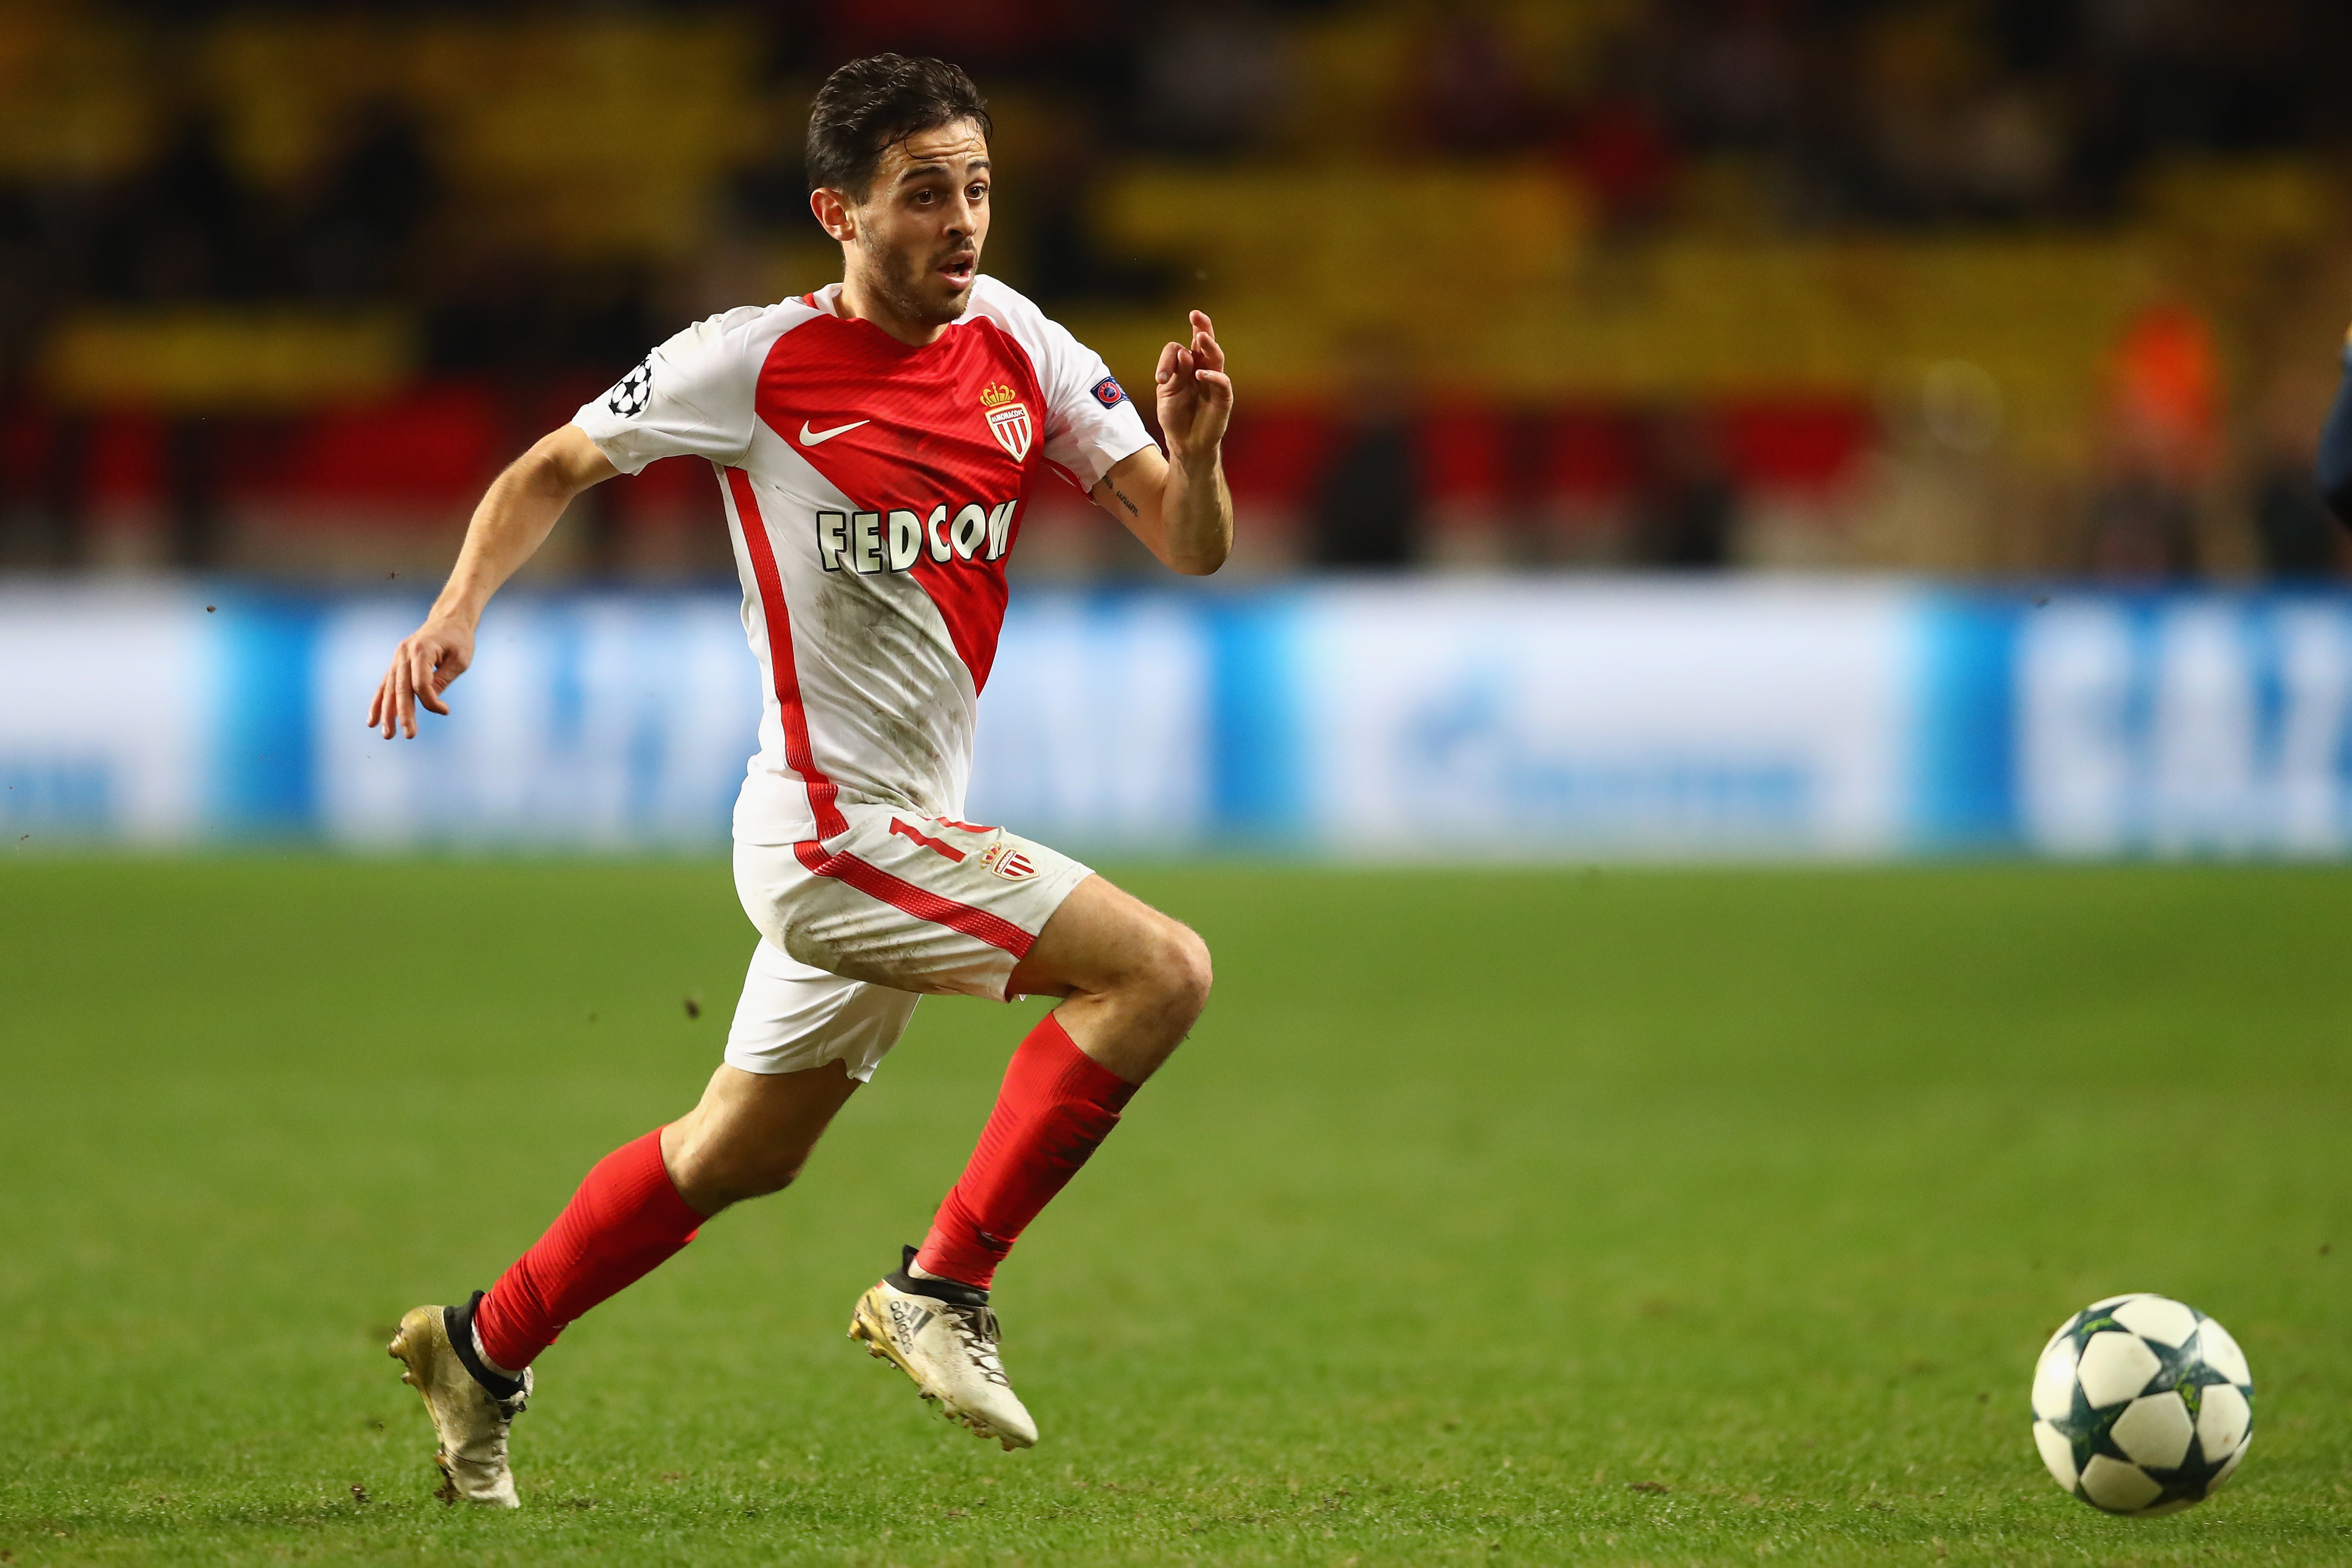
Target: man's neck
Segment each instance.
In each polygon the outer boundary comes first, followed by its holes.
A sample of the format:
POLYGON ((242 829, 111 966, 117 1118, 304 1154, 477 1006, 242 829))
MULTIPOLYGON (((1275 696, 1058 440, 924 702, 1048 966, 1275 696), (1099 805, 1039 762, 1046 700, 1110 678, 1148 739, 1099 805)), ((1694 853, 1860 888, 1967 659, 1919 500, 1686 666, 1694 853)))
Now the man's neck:
POLYGON ((845 277, 836 300, 838 313, 845 318, 865 320, 902 343, 919 348, 937 341, 947 329, 945 324, 934 325, 912 321, 889 308, 877 293, 866 289, 859 277, 854 273, 845 277))

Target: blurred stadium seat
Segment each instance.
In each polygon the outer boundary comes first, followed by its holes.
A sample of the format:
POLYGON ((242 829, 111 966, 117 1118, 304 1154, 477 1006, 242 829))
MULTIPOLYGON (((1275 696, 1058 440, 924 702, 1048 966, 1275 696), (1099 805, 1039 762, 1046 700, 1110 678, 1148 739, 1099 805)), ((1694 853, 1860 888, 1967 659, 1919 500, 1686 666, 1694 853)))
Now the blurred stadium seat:
MULTIPOLYGON (((825 282, 832 262, 802 210, 796 142, 808 91, 835 59, 893 43, 965 58, 996 99, 1004 175, 992 255, 1139 385, 1185 304, 1213 308, 1244 381, 1234 477, 1255 531, 1241 566, 1273 571, 1306 559, 1300 531, 1376 352, 1413 435, 1427 561, 1497 565, 1638 560, 1626 529, 1655 477, 1641 432, 1675 409, 1718 428, 1746 531, 1813 531, 1821 548, 1748 541, 1726 560, 2077 571, 2096 566, 2096 500, 2115 459, 2113 370, 2119 342, 2150 304, 2176 300, 2208 325, 2221 366, 2217 456, 2196 481, 2194 570, 2253 561, 2249 464, 2277 488, 2282 402, 2309 399, 2351 267, 2320 59, 2346 23, 2318 0, 2280 0, 2294 21, 2202 47, 2229 8, 2203 0, 2119 34, 2096 6, 2059 3, 2022 31, 1970 11, 1880 5, 1699 12, 1655 4, 1256 6, 1145 16, 1009 0, 951 20, 916 6, 831 12, 791 3, 671 9, 105 8, 19 2, 0 8, 0 361, 16 397, 0 424, 0 561, 162 559, 193 540, 216 565, 380 575, 386 501, 355 468, 303 467, 335 444, 475 428, 491 464, 695 314, 825 282), (1989 388, 2000 416, 1980 450, 1940 447, 1920 389, 1958 374, 1989 388), (245 483, 237 445, 263 427, 302 488, 245 483), (1906 500, 1926 484, 1967 543, 1930 541, 1906 500), (138 429, 154 430, 153 479, 128 479, 138 429), (173 520, 196 503, 223 509, 208 528, 173 520), (2154 60, 2182 92, 2152 99, 2154 60)), ((575 568, 663 574, 725 564, 681 535, 713 514, 690 480, 663 477, 615 496, 575 568)), ((1058 497, 1032 531, 1039 569, 1085 574, 1125 559, 1058 497)))

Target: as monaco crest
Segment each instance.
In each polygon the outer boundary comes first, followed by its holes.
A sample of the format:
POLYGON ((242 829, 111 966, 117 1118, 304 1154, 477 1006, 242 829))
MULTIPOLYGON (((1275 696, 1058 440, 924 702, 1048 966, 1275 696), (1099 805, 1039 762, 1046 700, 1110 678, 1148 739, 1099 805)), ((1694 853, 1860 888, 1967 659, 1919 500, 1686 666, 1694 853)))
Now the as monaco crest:
POLYGON ((1038 868, 1034 862, 1004 842, 1000 841, 982 856, 982 864, 994 874, 1007 880, 1025 879, 1037 874, 1038 868))
POLYGON ((988 425, 998 442, 1017 463, 1024 460, 1032 444, 1033 427, 1029 413, 1024 404, 1016 402, 988 410, 985 416, 988 425))

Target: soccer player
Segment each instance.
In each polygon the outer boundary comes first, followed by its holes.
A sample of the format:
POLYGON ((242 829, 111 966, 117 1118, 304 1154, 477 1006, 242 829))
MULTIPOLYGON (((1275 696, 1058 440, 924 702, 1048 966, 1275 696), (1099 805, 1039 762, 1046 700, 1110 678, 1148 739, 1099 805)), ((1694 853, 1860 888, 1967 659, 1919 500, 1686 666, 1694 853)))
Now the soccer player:
POLYGON ((446 714, 446 689, 471 663, 482 608, 585 488, 674 454, 707 458, 719 476, 744 595, 743 621, 765 685, 759 743, 733 815, 735 886, 759 937, 720 1066, 693 1110, 606 1155, 540 1240, 470 1302, 409 1310, 389 1348, 431 1410, 447 1499, 518 1507, 507 1437, 532 1387, 531 1365, 565 1326, 671 1257, 721 1209, 789 1184, 830 1121, 899 1037, 922 994, 1062 998, 1018 1046, 974 1153, 916 1247, 856 1301, 850 1333, 899 1367, 945 1415, 1010 1448, 1034 1444, 1037 1428, 1003 1372, 989 1286, 1025 1226, 1087 1159, 1198 1017, 1212 983, 1208 952, 1196 934, 1044 844, 963 820, 977 697, 988 679, 1007 595, 1005 571, 1028 498, 1051 468, 1072 479, 1176 572, 1205 575, 1227 558, 1234 519, 1219 457, 1233 395, 1211 320, 1193 311, 1186 342, 1163 347, 1154 379, 1165 456, 1103 362, 1019 294, 979 271, 991 214, 990 114, 964 72, 941 61, 882 55, 844 65, 816 94, 806 141, 813 214, 844 252, 843 281, 775 305, 738 309, 685 329, 500 475, 476 510, 453 574, 421 627, 399 646, 370 708, 370 726, 414 737, 418 709, 446 714))

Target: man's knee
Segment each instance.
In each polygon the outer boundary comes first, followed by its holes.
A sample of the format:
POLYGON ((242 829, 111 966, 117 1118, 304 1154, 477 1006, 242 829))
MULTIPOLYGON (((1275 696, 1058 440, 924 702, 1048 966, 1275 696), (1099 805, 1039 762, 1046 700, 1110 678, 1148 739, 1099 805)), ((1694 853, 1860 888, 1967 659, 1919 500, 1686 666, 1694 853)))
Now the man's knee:
POLYGON ((689 1167, 686 1183, 678 1184, 683 1196, 692 1188, 691 1203, 697 1198, 726 1206, 780 1192, 792 1184, 801 1172, 803 1161, 763 1152, 730 1152, 713 1154, 689 1167))
POLYGON ((1214 979, 1209 949, 1198 933, 1176 920, 1162 916, 1158 919, 1147 970, 1150 985, 1169 1012, 1181 1015, 1188 1025, 1204 1008, 1214 979))
POLYGON ((735 1184, 739 1191, 738 1201, 772 1194, 786 1188, 796 1180, 802 1170, 802 1163, 796 1160, 787 1161, 772 1159, 751 1161, 738 1172, 735 1184))
POLYGON ((722 1123, 715 1126, 690 1118, 675 1154, 666 1154, 666 1165, 675 1186, 689 1204, 710 1215, 726 1206, 781 1191, 796 1179, 805 1160, 805 1151, 781 1148, 744 1136, 745 1129, 722 1123))

